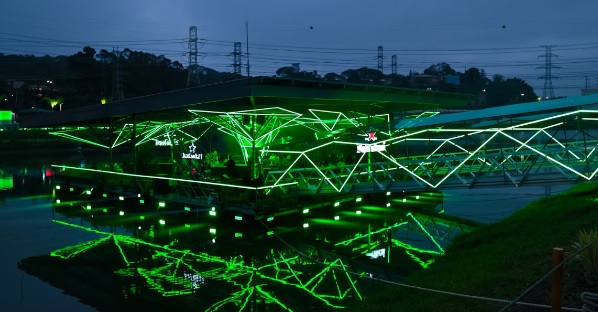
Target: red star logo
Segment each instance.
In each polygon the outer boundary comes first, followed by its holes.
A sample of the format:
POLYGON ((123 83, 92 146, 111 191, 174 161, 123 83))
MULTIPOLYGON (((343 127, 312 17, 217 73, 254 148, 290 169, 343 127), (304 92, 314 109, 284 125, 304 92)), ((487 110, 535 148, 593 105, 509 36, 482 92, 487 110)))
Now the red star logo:
POLYGON ((375 141, 377 140, 376 135, 375 137, 376 132, 368 132, 368 137, 364 140, 369 141, 375 141))

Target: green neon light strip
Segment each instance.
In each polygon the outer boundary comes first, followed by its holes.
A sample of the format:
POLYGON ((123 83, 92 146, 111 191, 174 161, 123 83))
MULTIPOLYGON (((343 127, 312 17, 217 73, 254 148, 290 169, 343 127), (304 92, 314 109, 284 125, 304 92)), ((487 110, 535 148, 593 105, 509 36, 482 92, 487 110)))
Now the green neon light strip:
POLYGON ((281 302, 276 298, 263 290, 260 286, 256 286, 257 291, 261 293, 264 297, 269 299, 276 303, 278 305, 283 309, 287 311, 293 311, 290 309, 281 302))
POLYGON ((121 130, 117 131, 118 133, 118 134, 113 143, 112 148, 114 148, 130 140, 131 136, 132 135, 128 134, 128 138, 124 139, 123 140, 121 143, 118 143, 121 137, 130 124, 125 124, 121 130))
POLYGON ((156 125, 158 126, 153 126, 150 130, 143 132, 137 136, 142 138, 137 141, 137 146, 144 143, 148 141, 150 137, 151 137, 156 133, 163 128, 165 128, 165 125, 156 125))
POLYGON ((421 121, 425 118, 428 118, 436 115, 440 113, 441 112, 423 112, 413 118, 411 118, 412 120, 405 125, 404 128, 406 128, 413 124, 418 123, 416 122, 421 121), (431 115, 429 116, 424 116, 426 115, 431 115))
POLYGON ((198 110, 192 109, 188 111, 190 112, 203 117, 202 113, 213 115, 241 115, 258 116, 260 115, 267 116, 288 117, 301 116, 301 114, 279 107, 273 107, 269 108, 258 108, 249 110, 235 111, 232 112, 216 111, 198 110), (277 113, 273 111, 280 110, 287 112, 288 113, 277 113))
POLYGON ((343 245, 346 246, 355 241, 361 239, 368 237, 368 236, 376 234, 389 230, 408 224, 408 222, 402 222, 398 223, 395 223, 395 224, 370 233, 366 234, 343 241, 336 243, 335 246, 343 245))
POLYGON ((436 246, 443 254, 444 252, 444 251, 442 247, 440 245, 434 238, 433 236, 428 233, 428 232, 416 218, 415 218, 410 212, 406 215, 412 218, 420 228, 436 246))
POLYGON ((324 128, 328 131, 333 131, 334 128, 339 121, 340 117, 341 119, 342 114, 337 112, 329 112, 327 113, 337 114, 337 116, 333 123, 332 127, 329 127, 324 120, 319 117, 315 112, 317 111, 321 112, 325 112, 323 111, 310 109, 310 111, 320 122, 324 128))
POLYGON ((458 171, 462 166, 466 165, 466 162, 473 157, 478 152, 496 136, 498 135, 499 132, 495 133, 487 140, 476 149, 473 153, 468 156, 463 160, 448 173, 437 183, 433 185, 407 168, 398 163, 395 159, 388 156, 384 154, 379 153, 389 160, 410 173, 413 177, 418 179, 433 188, 437 188, 441 184, 447 179, 454 173, 458 171))
POLYGON ((56 250, 50 253, 50 255, 55 257, 59 257, 63 259, 67 259, 89 250, 101 244, 111 237, 106 237, 100 239, 86 242, 73 246, 71 246, 56 250))
POLYGON ((169 248, 168 246, 164 246, 151 243, 138 239, 122 235, 118 235, 93 229, 59 220, 52 220, 52 222, 73 227, 75 228, 102 235, 110 236, 114 236, 121 240, 121 241, 125 241, 131 244, 141 244, 158 249, 167 251, 172 253, 187 254, 197 257, 201 259, 208 260, 213 262, 226 263, 227 261, 217 257, 210 256, 206 254, 199 254, 191 253, 187 251, 182 251, 174 249, 169 248))
POLYGON ((333 131, 336 125, 338 124, 342 117, 351 124, 354 128, 359 128, 360 126, 358 123, 354 122, 352 118, 348 118, 345 114, 341 112, 331 111, 312 109, 308 109, 321 123, 328 131, 333 131), (328 127, 325 121, 319 117, 316 113, 317 112, 321 113, 334 114, 338 114, 332 126, 333 127, 328 127))
MULTIPOLYGON (((118 240, 119 244, 127 244, 132 249, 138 244, 143 244, 161 250, 155 253, 151 258, 170 258, 174 260, 160 267, 150 270, 137 268, 139 275, 145 278, 149 287, 165 296, 172 296, 190 293, 166 290, 166 285, 162 286, 160 280, 183 286, 189 283, 187 279, 173 276, 172 271, 183 266, 187 269, 206 278, 226 281, 242 288, 225 299, 212 305, 207 311, 215 311, 227 304, 233 304, 237 301, 244 300, 241 309, 248 304, 255 290, 268 299, 272 295, 251 286, 255 275, 268 280, 295 287, 310 294, 315 298, 334 308, 344 308, 327 300, 328 295, 316 293, 315 288, 311 290, 306 286, 290 283, 283 279, 275 279, 262 273, 259 269, 243 266, 243 260, 235 258, 230 261, 226 261, 220 258, 209 256, 205 254, 193 254, 187 250, 183 251, 177 250, 170 247, 157 245, 126 236, 113 234, 87 228, 62 221, 53 220, 58 223, 109 236, 103 240, 111 238, 118 240), (188 255, 200 260, 214 262, 225 265, 227 268, 214 269, 204 272, 199 272, 193 269, 183 258, 188 255), (250 271, 249 280, 244 284, 234 280, 248 275, 250 271), (237 272, 230 270, 242 270, 237 272)), ((321 281, 321 276, 334 267, 340 267, 346 274, 352 286, 351 288, 346 290, 343 297, 351 290, 355 291, 360 299, 362 298, 341 261, 337 260, 317 275, 317 283, 314 277, 304 285, 317 284, 321 281)), ((135 268, 128 268, 117 272, 124 275, 132 276, 135 268)), ((280 300, 275 300, 275 304, 286 307, 280 300)), ((287 264, 289 259, 284 259, 287 264)), ((95 247, 99 244, 94 242, 95 247)))
MULTIPOLYGON (((275 133, 279 133, 280 129, 285 128, 290 125, 296 120, 300 117, 297 116, 277 126, 264 134, 260 136, 258 136, 256 140, 260 140, 264 139, 268 136, 270 136, 275 133)), ((274 135, 267 140, 265 141, 269 142, 272 142, 276 136, 277 135, 274 135)))
POLYGON ((122 248, 119 243, 119 240, 117 239, 114 240, 116 246, 117 246, 121 255, 121 256, 125 262, 127 266, 130 266, 131 264, 128 260, 122 248))
POLYGON ((421 253, 443 256, 445 254, 444 253, 437 251, 426 249, 421 249, 413 246, 407 243, 405 243, 395 239, 391 239, 391 243, 392 242, 394 246, 405 249, 406 250, 410 250, 415 251, 421 253))
MULTIPOLYGON (((559 141, 554 137, 550 136, 547 132, 546 134, 551 137, 551 139, 557 143, 557 144, 563 148, 567 147, 559 141)), ((579 157, 573 153, 573 152, 569 150, 568 153, 569 153, 574 157, 579 160, 582 158, 580 157, 579 157)), ((527 143, 531 140, 529 140, 525 142, 527 143)))
POLYGON ((521 124, 508 127, 499 129, 504 131, 511 130, 515 130, 521 127, 525 127, 525 126, 543 122, 555 119, 559 119, 563 117, 571 115, 577 114, 581 111, 573 111, 575 112, 562 113, 564 114, 543 118, 543 119, 526 122, 521 124))
POLYGON ((74 136, 69 134, 58 132, 49 132, 49 134, 65 138, 70 140, 74 140, 80 142, 96 146, 105 148, 109 148, 108 146, 91 141, 74 136))
POLYGON ((589 177, 566 165, 542 152, 526 144, 507 134, 500 132, 504 135, 508 137, 514 141, 537 153, 538 154, 543 156, 552 162, 556 163, 560 166, 566 168, 572 172, 583 178, 587 180, 591 180, 598 171, 598 169, 593 172, 592 173, 589 177))
MULTIPOLYGON (((468 154, 472 156, 475 156, 474 152, 470 152, 466 149, 455 143, 451 141, 448 141, 448 143, 449 143, 461 150, 468 154)), ((486 162, 485 159, 481 158, 482 157, 477 157, 478 160, 486 164, 487 165, 491 165, 491 163, 490 162, 486 162)))
POLYGON ((430 265, 436 261, 433 259, 431 259, 425 262, 423 261, 418 257, 412 254, 409 250, 405 250, 406 254, 408 255, 424 269, 427 269, 429 266, 430 265))
MULTIPOLYGON (((322 296, 317 294, 305 286, 301 286, 297 284, 290 283, 284 280, 280 279, 276 280, 269 276, 263 275, 259 273, 258 274, 262 279, 267 280, 278 282, 285 285, 290 286, 292 286, 298 289, 305 291, 310 294, 315 298, 321 301, 327 305, 331 307, 339 309, 340 308, 345 308, 342 306, 334 305, 329 301, 322 296)), ((325 270, 329 269, 327 267, 325 270)), ((359 297, 361 298, 360 294, 359 297)), ((358 291, 357 294, 359 294, 358 291)))
POLYGON ((193 183, 210 185, 244 189, 255 190, 261 190, 268 189, 276 187, 296 185, 298 182, 281 183, 283 184, 255 187, 251 187, 239 185, 217 183, 204 181, 199 181, 191 180, 176 178, 172 178, 157 176, 135 174, 116 172, 93 169, 75 167, 63 165, 52 165, 52 167, 82 171, 97 172, 108 174, 124 176, 136 177, 157 179, 186 182, 193 183))

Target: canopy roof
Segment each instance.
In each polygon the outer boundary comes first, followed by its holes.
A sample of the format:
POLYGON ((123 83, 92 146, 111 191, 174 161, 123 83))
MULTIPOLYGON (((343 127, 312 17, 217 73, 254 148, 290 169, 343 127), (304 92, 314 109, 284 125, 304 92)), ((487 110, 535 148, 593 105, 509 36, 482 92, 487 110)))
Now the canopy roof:
POLYGON ((106 124, 133 116, 139 121, 157 120, 172 121, 181 121, 188 117, 190 109, 209 111, 232 111, 263 108, 276 106, 299 113, 306 112, 309 108, 328 109, 339 111, 359 111, 370 114, 415 110, 438 110, 444 108, 465 108, 472 97, 469 95, 391 87, 294 80, 263 77, 256 77, 216 84, 190 88, 114 102, 103 105, 95 105, 30 116, 23 116, 20 121, 22 127, 80 126, 92 124, 106 124))
POLYGON ((404 129, 426 127, 431 127, 453 123, 468 122, 474 123, 479 122, 478 126, 484 126, 499 123, 503 120, 515 121, 520 120, 536 120, 567 111, 577 110, 590 105, 598 104, 598 94, 573 97, 542 101, 518 104, 454 113, 442 113, 415 121, 411 120, 404 120, 395 126, 396 129, 404 129))

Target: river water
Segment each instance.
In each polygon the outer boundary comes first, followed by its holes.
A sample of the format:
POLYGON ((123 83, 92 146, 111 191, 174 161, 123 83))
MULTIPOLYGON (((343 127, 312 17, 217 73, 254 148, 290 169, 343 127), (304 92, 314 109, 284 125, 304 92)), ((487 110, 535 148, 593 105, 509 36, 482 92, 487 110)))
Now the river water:
MULTIPOLYGON (((52 160, 26 160, 21 159, 0 163, 0 247, 3 252, 0 261, 2 281, 0 295, 0 311, 97 311, 92 307, 86 305, 36 277, 25 274, 16 266, 21 259, 33 256, 42 255, 63 247, 98 238, 96 234, 57 224, 52 221, 52 203, 50 195, 52 191, 53 183, 51 176, 45 176, 46 169, 52 160)), ((440 209, 444 209, 445 214, 485 223, 500 221, 533 200, 565 190, 570 186, 534 187, 514 187, 453 190, 444 193, 444 200, 440 209)))
POLYGON ((20 164, 5 160, 0 167, 0 221, 0 249, 2 253, 0 264, 2 280, 0 287, 0 311, 97 311, 93 307, 80 303, 78 299, 65 294, 60 290, 37 278, 23 273, 16 265, 23 259, 28 257, 46 254, 56 249, 94 239, 96 235, 61 226, 52 221, 51 196, 50 198, 51 180, 43 178, 43 163, 35 160, 27 160, 20 164))

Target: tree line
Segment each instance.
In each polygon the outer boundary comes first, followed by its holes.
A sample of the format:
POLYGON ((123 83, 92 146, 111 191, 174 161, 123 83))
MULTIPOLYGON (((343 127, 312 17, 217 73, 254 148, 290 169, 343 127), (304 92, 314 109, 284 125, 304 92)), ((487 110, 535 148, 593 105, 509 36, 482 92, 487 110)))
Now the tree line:
MULTIPOLYGON (((92 47, 86 46, 81 51, 69 56, 56 56, 10 55, 0 54, 0 109, 17 111, 24 108, 65 109, 115 101, 120 93, 125 99, 181 89, 188 87, 189 69, 179 62, 171 60, 161 55, 127 49, 120 51, 108 51, 103 49, 98 52, 92 47)), ((393 74, 385 74, 378 70, 365 67, 345 70, 339 74, 330 72, 322 76, 316 71, 301 71, 299 64, 279 68, 272 76, 281 78, 311 80, 352 84, 368 84, 470 94, 476 96, 475 108, 480 108, 535 101, 537 97, 532 87, 520 78, 507 78, 497 74, 489 79, 483 69, 472 67, 461 73, 456 71, 447 63, 439 63, 424 69, 422 73, 411 72, 407 75, 393 74)), ((243 78, 243 76, 233 73, 216 71, 207 67, 199 66, 197 74, 202 85, 222 82, 243 78)))

